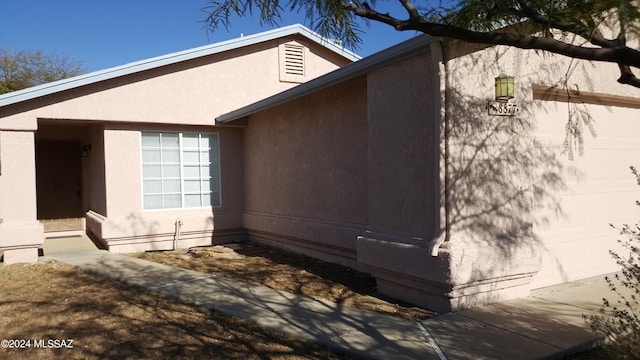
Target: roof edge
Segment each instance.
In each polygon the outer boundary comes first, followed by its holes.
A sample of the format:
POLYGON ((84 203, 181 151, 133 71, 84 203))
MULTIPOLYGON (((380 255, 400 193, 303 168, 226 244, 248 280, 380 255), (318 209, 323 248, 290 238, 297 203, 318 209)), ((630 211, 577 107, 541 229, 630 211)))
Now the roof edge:
POLYGON ((376 53, 360 60, 287 90, 243 107, 216 117, 215 121, 222 124, 232 122, 253 114, 298 98, 348 80, 382 67, 395 63, 429 50, 429 44, 440 39, 425 35, 420 35, 376 53))
POLYGON ((82 86, 116 78, 176 63, 256 44, 295 34, 299 34, 332 51, 352 61, 357 61, 362 57, 338 45, 329 39, 323 37, 302 25, 292 25, 215 43, 177 52, 150 58, 96 71, 81 75, 44 84, 0 95, 0 107, 10 105, 82 86))

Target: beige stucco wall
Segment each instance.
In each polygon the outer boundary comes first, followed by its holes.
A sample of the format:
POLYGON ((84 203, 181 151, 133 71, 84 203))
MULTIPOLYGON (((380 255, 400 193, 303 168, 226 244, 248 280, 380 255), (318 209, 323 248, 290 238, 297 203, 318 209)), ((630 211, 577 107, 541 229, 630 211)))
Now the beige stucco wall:
MULTIPOLYGON (((375 70, 362 77, 250 116, 245 131, 245 156, 246 210, 243 223, 253 238, 370 271, 377 277, 379 290, 386 294, 442 311, 457 309, 525 294, 531 275, 538 268, 529 245, 510 248, 511 243, 496 243, 496 228, 503 225, 511 231, 514 221, 493 223, 482 216, 470 220, 463 203, 457 204, 457 225, 451 239, 436 258, 430 255, 430 243, 443 232, 442 139, 441 117, 444 74, 441 67, 438 43, 415 56, 375 70), (476 225, 487 226, 479 237, 468 237, 476 225), (526 276, 512 276, 525 269, 526 276)), ((455 157, 457 200, 461 202, 477 182, 489 179, 464 178, 469 152, 465 143, 457 143, 463 155, 455 157)), ((472 114, 476 119, 485 113, 485 99, 474 98, 481 106, 479 115, 468 110, 474 105, 456 109, 453 115, 472 114)), ((466 132, 455 134, 460 141, 472 139, 478 127, 465 126, 466 132)), ((517 173, 520 182, 526 176, 517 173)), ((478 204, 472 211, 483 210, 478 204)))
POLYGON ((430 51, 408 60, 379 69, 368 74, 367 79, 368 113, 368 146, 369 200, 368 207, 370 231, 409 237, 416 237, 430 239, 438 235, 440 228, 439 204, 440 198, 439 163, 439 138, 440 90, 438 74, 438 65, 434 63, 430 51))
POLYGON ((37 247, 43 243, 43 232, 42 225, 36 221, 35 172, 35 160, 34 133, 30 131, 0 131, 0 243, 4 248, 4 263, 8 264, 20 262, 33 262, 37 260, 37 247))
MULTIPOLYGON (((586 134, 585 154, 572 161, 560 152, 567 118, 567 103, 534 99, 533 85, 554 85, 569 72, 568 86, 595 93, 611 93, 640 98, 640 92, 616 84, 616 66, 575 62, 557 56, 501 47, 486 48, 456 44, 444 48, 443 63, 437 45, 410 59, 370 72, 366 77, 366 90, 357 86, 345 93, 346 83, 249 117, 245 140, 247 205, 244 222, 256 238, 339 261, 349 256, 336 257, 336 238, 350 245, 353 234, 359 234, 355 244, 356 266, 372 272, 378 280, 378 289, 389 295, 442 311, 461 309, 527 295, 529 289, 617 270, 606 251, 615 247, 617 235, 607 224, 634 221, 639 213, 632 203, 640 195, 627 166, 639 157, 637 109, 597 105, 584 107, 596 121, 597 139, 586 134), (358 204, 366 203, 366 216, 361 211, 343 215, 343 202, 318 190, 323 184, 313 176, 325 176, 327 169, 318 165, 312 173, 306 166, 325 163, 319 144, 330 144, 343 152, 359 153, 363 149, 344 140, 338 143, 324 135, 336 127, 351 141, 351 132, 334 123, 334 112, 364 117, 350 122, 366 144, 366 168, 358 167, 356 172, 366 179, 366 190, 358 204), (520 108, 516 117, 487 115, 487 103, 494 100, 494 77, 503 72, 517 76, 515 102, 520 108), (350 114, 353 102, 354 91, 366 91, 366 109, 350 114), (360 218, 353 232, 334 232, 348 226, 331 213, 346 219, 360 218), (448 226, 448 241, 434 247, 435 241, 448 226), (311 138, 308 153, 303 139, 311 138), (327 212, 327 200, 335 206, 327 212)), ((335 185, 349 190, 355 184, 339 166, 332 176, 341 181, 335 185)), ((333 154, 334 161, 343 157, 333 154)))
MULTIPOLYGON (((475 160, 486 156, 493 163, 476 168, 476 175, 494 173, 480 186, 469 187, 470 193, 453 199, 477 199, 471 206, 461 207, 457 215, 462 218, 483 209, 474 207, 484 199, 486 208, 491 210, 491 187, 486 185, 493 183, 505 194, 514 194, 510 201, 517 207, 505 206, 505 212, 493 211, 493 219, 472 223, 476 228, 480 225, 497 225, 496 230, 510 230, 522 225, 522 234, 534 242, 540 257, 540 268, 532 280, 532 287, 545 286, 618 270, 608 253, 608 249, 617 249, 618 234, 608 224, 634 223, 640 214, 634 203, 640 196, 633 177, 628 169, 640 156, 638 143, 639 127, 636 120, 640 114, 637 109, 621 107, 583 104, 569 105, 565 102, 534 99, 532 89, 534 85, 559 86, 565 81, 569 88, 591 93, 620 95, 640 99, 640 90, 616 83, 619 73, 616 65, 583 61, 537 52, 495 47, 465 55, 463 48, 452 47, 448 51, 451 88, 463 101, 454 108, 456 127, 471 126, 478 136, 484 133, 478 130, 492 125, 497 134, 485 143, 495 144, 475 153, 464 136, 451 139, 453 161, 467 161, 471 153, 475 160), (515 118, 488 116, 481 106, 493 98, 493 78, 502 72, 516 76, 516 92, 514 101, 521 109, 515 118), (584 154, 572 160, 561 151, 569 112, 584 111, 594 119, 595 138, 584 128, 584 154), (501 185, 504 176, 510 177, 511 188, 501 185), (490 147, 502 149, 504 157, 494 152, 490 147)), ((464 222, 452 225, 453 232, 465 237, 464 222)), ((451 189, 454 193, 460 190, 459 184, 451 189)))
MULTIPOLYGON (((277 228, 263 228, 283 219, 296 219, 301 222, 324 222, 359 229, 348 236, 368 230, 406 236, 431 237, 438 233, 440 226, 439 210, 438 123, 434 118, 440 114, 438 78, 428 53, 411 59, 277 107, 250 116, 245 132, 246 223, 249 229, 278 233, 277 228)), ((321 231, 315 233, 307 231, 306 235, 330 247, 340 245, 355 250, 355 237, 336 239, 321 231)), ((284 236, 296 236, 291 232, 283 232, 284 236)))
POLYGON ((537 267, 530 239, 526 239, 527 215, 526 196, 519 196, 528 176, 521 168, 522 163, 511 156, 517 149, 528 153, 530 141, 514 141, 508 136, 525 124, 489 118, 486 114, 485 90, 493 94, 493 76, 489 85, 483 85, 480 79, 489 69, 460 67, 454 62, 443 66, 439 43, 434 42, 428 51, 403 62, 385 67, 369 74, 370 184, 370 215, 369 231, 358 239, 358 261, 376 276, 379 290, 386 294, 439 311, 450 311, 526 295, 530 279, 537 267), (446 235, 448 241, 435 247, 437 240, 444 240, 446 235), (447 125, 442 119, 446 109, 447 125), (450 230, 446 232, 448 218, 450 230))
POLYGON ((353 264, 355 259, 355 238, 368 223, 367 200, 367 165, 366 78, 360 77, 337 86, 251 116, 245 129, 245 204, 244 225, 254 237, 264 241, 276 241, 282 246, 296 248, 321 257, 344 263, 353 264))

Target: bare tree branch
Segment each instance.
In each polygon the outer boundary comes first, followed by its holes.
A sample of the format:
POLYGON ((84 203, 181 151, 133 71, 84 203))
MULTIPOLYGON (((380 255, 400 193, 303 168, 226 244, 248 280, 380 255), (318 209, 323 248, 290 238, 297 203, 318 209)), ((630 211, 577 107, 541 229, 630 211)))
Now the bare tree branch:
POLYGON ((581 37, 596 45, 606 47, 612 47, 619 46, 622 44, 617 40, 606 39, 597 29, 593 30, 590 29, 579 22, 573 21, 565 21, 541 14, 530 7, 527 6, 525 1, 519 0, 518 2, 522 9, 511 8, 500 8, 494 7, 491 11, 497 14, 502 13, 510 14, 522 18, 526 18, 536 23, 555 29, 572 33, 581 37))
POLYGON ((637 78, 632 72, 630 67, 626 65, 621 65, 619 64, 621 75, 619 79, 617 81, 622 84, 625 84, 640 88, 640 79, 637 78))
POLYGON ((399 0, 402 5, 407 11, 409 14, 410 19, 414 20, 420 18, 420 15, 418 11, 409 0, 399 0))
POLYGON ((221 26, 228 27, 230 16, 251 14, 253 8, 260 11, 260 21, 269 24, 279 17, 285 3, 292 10, 303 11, 314 29, 324 36, 340 38, 349 46, 356 46, 360 42, 359 25, 354 19, 361 18, 386 24, 399 31, 413 30, 437 37, 449 38, 472 43, 509 46, 524 49, 541 50, 577 59, 618 64, 620 71, 618 82, 640 88, 640 84, 634 72, 640 70, 640 52, 637 48, 627 46, 626 38, 630 33, 635 37, 640 31, 640 5, 631 0, 574 0, 570 2, 540 0, 536 1, 514 0, 455 0, 434 5, 426 1, 426 8, 415 7, 414 0, 398 0, 397 4, 407 12, 407 19, 402 19, 377 11, 364 0, 208 0, 212 4, 206 9, 210 16, 205 20, 211 30, 221 26), (612 38, 607 38, 600 30, 600 26, 614 20, 618 28, 612 38), (553 37, 555 32, 570 33, 584 40, 583 44, 571 41, 572 37, 553 37), (491 30, 510 25, 502 30, 491 30))
MULTIPOLYGON (((549 23, 554 28, 573 33, 582 37, 599 47, 587 47, 563 42, 550 37, 535 36, 524 33, 508 32, 504 31, 484 32, 465 29, 455 26, 426 21, 420 16, 402 20, 393 17, 388 14, 382 14, 370 8, 359 8, 354 3, 345 4, 345 8, 357 16, 387 24, 399 31, 410 30, 416 30, 432 36, 446 37, 473 43, 511 46, 523 49, 533 49, 544 50, 578 59, 615 63, 619 65, 621 72, 618 82, 640 88, 640 82, 633 73, 631 68, 640 68, 640 51, 625 46, 624 41, 619 39, 611 40, 605 38, 597 32, 587 33, 586 28, 580 25, 548 18, 532 11, 509 9, 512 14, 529 18, 539 23, 549 23)), ((400 0, 405 7, 408 0, 400 0)))

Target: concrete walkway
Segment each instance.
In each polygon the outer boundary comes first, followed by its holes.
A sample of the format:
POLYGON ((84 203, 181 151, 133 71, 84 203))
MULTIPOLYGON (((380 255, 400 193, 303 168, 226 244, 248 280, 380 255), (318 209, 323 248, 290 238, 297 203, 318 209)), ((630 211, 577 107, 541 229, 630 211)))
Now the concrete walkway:
POLYGON ((583 319, 581 314, 597 314, 603 297, 611 295, 602 277, 589 279, 537 290, 529 297, 439 316, 420 322, 415 322, 357 309, 259 286, 255 286, 221 277, 168 266, 126 256, 113 254, 90 247, 71 252, 67 246, 51 246, 55 240, 64 245, 65 239, 48 240, 49 252, 45 247, 43 260, 52 259, 72 265, 82 270, 141 287, 230 315, 254 321, 264 327, 316 342, 358 358, 382 359, 560 359, 573 352, 589 349, 598 340, 583 319))

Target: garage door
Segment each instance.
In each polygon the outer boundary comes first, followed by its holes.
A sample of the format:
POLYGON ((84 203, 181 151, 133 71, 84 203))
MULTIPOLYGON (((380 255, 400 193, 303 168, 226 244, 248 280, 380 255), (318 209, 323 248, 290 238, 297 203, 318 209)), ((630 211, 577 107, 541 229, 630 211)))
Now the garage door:
POLYGON ((541 270, 534 279, 533 288, 565 282, 612 272, 619 270, 608 252, 611 248, 620 252, 617 241, 622 236, 608 224, 635 224, 640 217, 639 207, 634 202, 640 199, 640 187, 635 183, 635 178, 629 169, 630 164, 640 168, 640 109, 625 106, 582 104, 578 107, 589 112, 594 121, 595 139, 587 130, 584 136, 584 155, 575 155, 575 160, 571 161, 561 151, 568 114, 567 102, 534 100, 538 139, 552 150, 561 165, 561 175, 564 182, 564 189, 556 191, 553 195, 558 207, 547 206, 536 213, 534 227, 543 249, 541 270))

